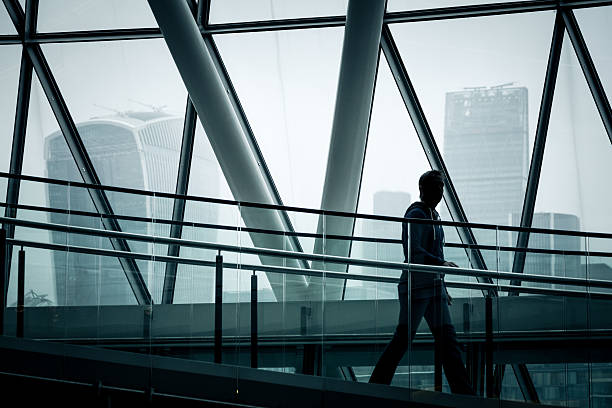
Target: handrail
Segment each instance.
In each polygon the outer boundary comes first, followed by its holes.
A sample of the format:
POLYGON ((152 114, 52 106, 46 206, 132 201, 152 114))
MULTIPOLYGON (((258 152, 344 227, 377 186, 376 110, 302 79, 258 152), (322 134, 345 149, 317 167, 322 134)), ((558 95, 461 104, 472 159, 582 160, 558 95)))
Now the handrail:
MULTIPOLYGON (((96 218, 113 218, 118 220, 169 225, 180 225, 184 227, 195 227, 199 228, 231 231, 235 231, 239 228, 235 225, 218 224, 189 221, 178 221, 169 219, 115 214, 101 214, 96 212, 77 210, 73 210, 41 206, 18 204, 8 204, 0 201, 0 207, 7 207, 31 211, 45 212, 49 213, 82 216, 96 218)), ((481 244, 470 244, 451 242, 445 242, 443 246, 452 248, 475 249, 508 252, 520 252, 542 254, 550 254, 566 256, 581 256, 612 257, 612 253, 597 251, 566 250, 539 248, 527 248, 481 244)), ((337 240, 346 240, 360 242, 391 244, 402 245, 401 239, 324 234, 290 231, 284 231, 244 227, 239 227, 242 232, 310 238, 321 238, 337 240)))
MULTIPOLYGON (((216 262, 201 259, 139 253, 96 248, 55 244, 7 238, 7 243, 17 246, 113 257, 120 257, 150 261, 169 262, 215 268, 216 262)), ((257 271, 293 275, 303 275, 325 279, 342 279, 383 283, 398 283, 400 278, 363 274, 357 274, 310 269, 304 269, 280 266, 247 264, 241 263, 223 262, 223 267, 243 271, 248 274, 257 271)), ((485 290, 494 289, 504 292, 517 292, 546 295, 581 297, 586 297, 612 300, 612 293, 575 291, 575 290, 539 288, 498 284, 461 282, 445 282, 446 286, 456 288, 485 290)), ((559 283, 582 286, 589 288, 612 288, 612 282, 602 281, 594 281, 578 282, 578 278, 551 277, 547 276, 523 274, 515 278, 522 280, 547 283, 559 283)), ((400 264, 409 271, 436 274, 444 273, 465 276, 478 276, 474 273, 486 272, 494 273, 496 272, 447 267, 412 264, 400 264)), ((348 264, 359 265, 363 262, 372 263, 380 263, 375 261, 346 258, 348 264)), ((384 268, 390 266, 391 262, 379 262, 384 264, 384 268)))
MULTIPOLYGON (((606 281, 587 279, 528 274, 518 274, 511 272, 506 272, 416 264, 355 258, 330 255, 316 254, 264 248, 255 248, 233 245, 175 238, 153 236, 127 232, 121 232, 85 227, 69 226, 58 224, 14 219, 6 217, 0 217, 0 222, 13 224, 17 226, 54 231, 112 238, 119 238, 159 244, 172 244, 196 248, 238 253, 247 253, 257 255, 308 260, 321 262, 411 271, 439 274, 479 277, 487 277, 493 279, 517 279, 522 281, 563 284, 568 285, 612 289, 612 281, 606 281)), ((279 272, 276 266, 260 265, 246 268, 279 273, 294 271, 290 274, 309 275, 306 269, 281 267, 279 272)), ((186 263, 183 258, 168 257, 159 255, 139 254, 139 256, 154 257, 145 259, 166 262, 186 263)), ((334 272, 320 271, 323 277, 329 277, 341 279, 354 279, 354 275, 343 272, 334 272)), ((110 250, 103 250, 106 255, 124 257, 127 252, 110 250)), ((22 245, 32 246, 36 244, 30 241, 12 240, 6 242, 22 245)), ((53 246, 58 251, 62 248, 79 248, 56 244, 44 244, 53 246)), ((200 264, 206 266, 211 266, 215 264, 210 260, 210 264, 200 264)), ((492 287, 500 287, 494 283, 492 287)))
POLYGON ((480 223, 466 223, 450 221, 416 219, 368 214, 314 209, 302 207, 268 204, 187 195, 179 195, 171 193, 148 191, 122 187, 92 184, 33 176, 12 174, 0 171, 0 178, 14 178, 22 180, 72 187, 94 189, 159 198, 180 199, 201 202, 205 202, 243 207, 298 212, 320 215, 344 217, 395 222, 404 222, 440 225, 515 232, 546 233, 550 234, 612 239, 612 233, 547 229, 543 228, 531 228, 480 223))

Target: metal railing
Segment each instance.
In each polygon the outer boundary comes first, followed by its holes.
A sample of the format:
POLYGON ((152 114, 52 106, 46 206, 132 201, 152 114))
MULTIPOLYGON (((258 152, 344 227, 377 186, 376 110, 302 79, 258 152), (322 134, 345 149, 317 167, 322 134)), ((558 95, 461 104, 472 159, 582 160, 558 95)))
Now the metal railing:
MULTIPOLYGON (((251 365, 257 368, 258 354, 257 312, 258 306, 256 271, 287 275, 300 275, 323 280, 336 279, 384 283, 398 283, 400 278, 394 277, 329 271, 317 269, 223 261, 222 253, 235 253, 330 264, 337 264, 432 274, 439 274, 488 279, 498 283, 446 282, 447 287, 479 290, 486 294, 502 292, 612 300, 612 294, 600 290, 612 290, 612 281, 585 278, 567 277, 424 265, 274 249, 236 245, 151 235, 5 217, 0 217, 3 228, 0 238, 2 274, 2 312, 0 316, 0 328, 4 325, 4 309, 6 305, 6 248, 21 247, 18 265, 19 296, 17 306, 17 336, 23 336, 24 330, 23 284, 25 273, 25 248, 31 248, 78 253, 107 257, 201 266, 215 268, 215 361, 221 362, 223 289, 222 277, 224 269, 234 269, 251 274, 251 365), (5 237, 4 231, 7 226, 105 238, 210 250, 218 254, 214 260, 163 255, 43 242, 5 237), (499 283, 500 280, 571 286, 578 289, 529 287, 499 283)), ((94 189, 159 198, 200 202, 233 206, 266 209, 272 211, 290 211, 310 214, 345 217, 388 222, 437 224, 443 226, 514 232, 524 231, 535 234, 549 234, 602 239, 612 239, 612 234, 594 232, 568 231, 539 228, 527 228, 476 223, 462 223, 327 211, 296 207, 261 204, 132 189, 28 176, 17 176, 0 172, 1 177, 82 189, 94 189)), ((99 218, 108 217, 121 220, 155 224, 188 226, 196 228, 219 230, 236 230, 237 226, 209 223, 176 221, 151 217, 101 214, 92 212, 31 205, 0 203, 3 207, 49 214, 60 214, 99 218)), ((519 248, 495 245, 448 243, 447 247, 484 250, 582 256, 612 257, 611 253, 575 250, 570 251, 542 248, 519 248)), ((401 244, 400 239, 350 236, 278 231, 259 228, 239 227, 240 231, 252 233, 358 241, 374 243, 401 244)), ((492 349, 492 304, 490 296, 486 296, 486 321, 485 340, 487 384, 493 384, 492 349)))

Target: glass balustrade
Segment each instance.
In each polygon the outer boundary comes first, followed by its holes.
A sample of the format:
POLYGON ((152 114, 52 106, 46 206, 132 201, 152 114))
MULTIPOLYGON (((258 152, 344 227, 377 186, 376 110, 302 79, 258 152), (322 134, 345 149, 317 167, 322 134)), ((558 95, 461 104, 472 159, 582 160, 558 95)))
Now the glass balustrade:
MULTIPOLYGON (((410 225, 444 229, 446 260, 454 262, 458 268, 403 263, 402 219, 323 212, 162 194, 141 194, 126 189, 94 190, 77 183, 46 183, 42 180, 23 179, 22 189, 47 191, 49 202, 20 202, 15 220, 3 218, 4 225, 14 225, 15 235, 7 240, 10 262, 4 334, 63 344, 76 344, 149 356, 148 375, 151 381, 163 381, 164 371, 155 366, 158 357, 226 366, 251 367, 270 372, 321 377, 327 381, 380 382, 411 390, 457 392, 464 378, 477 395, 504 400, 534 400, 558 406, 604 407, 612 396, 612 355, 607 347, 612 326, 612 237, 608 234, 492 226, 403 220, 410 231, 410 225), (107 197, 114 214, 99 215, 100 191, 107 197), (445 286, 422 286, 422 277, 437 278, 444 272, 445 286), (403 270, 410 278, 398 287, 403 270), (175 216, 183 204, 184 217, 175 216), (20 269, 25 273, 22 285, 19 281, 20 269), (316 226, 316 230, 301 229, 305 225, 316 226), (526 247, 516 247, 522 239, 526 247)), ((240 392, 240 375, 236 374, 233 392, 240 392)), ((535 223, 546 228, 547 220, 535 223)))

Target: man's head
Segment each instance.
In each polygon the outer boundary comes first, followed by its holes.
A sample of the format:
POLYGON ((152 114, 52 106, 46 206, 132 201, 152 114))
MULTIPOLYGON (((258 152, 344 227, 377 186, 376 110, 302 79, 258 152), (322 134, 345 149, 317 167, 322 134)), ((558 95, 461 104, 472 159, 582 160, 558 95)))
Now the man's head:
POLYGON ((420 197, 421 201, 431 208, 435 208, 442 198, 444 185, 444 177, 440 171, 436 170, 433 170, 426 172, 420 177, 419 182, 420 197))

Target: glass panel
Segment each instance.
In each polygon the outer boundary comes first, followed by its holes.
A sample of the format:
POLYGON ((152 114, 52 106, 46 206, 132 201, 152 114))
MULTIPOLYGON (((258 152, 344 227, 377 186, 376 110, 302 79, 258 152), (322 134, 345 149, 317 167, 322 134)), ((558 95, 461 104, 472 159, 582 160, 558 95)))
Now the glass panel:
POLYGON ((53 1, 40 1, 37 27, 39 32, 70 31, 75 31, 153 27, 157 27, 156 21, 146 0, 95 0, 91 1, 73 0, 57 0, 53 1))
POLYGON ((609 100, 612 96, 612 50, 607 40, 612 33, 611 27, 612 21, 612 7, 603 7, 579 9, 573 10, 579 23, 580 29, 585 39, 590 54, 592 58, 605 91, 609 100))
MULTIPOLYGON (((10 160, 17 95, 21 56, 21 46, 14 46, 9 45, 0 47, 0 88, 2 91, 0 94, 0 142, 3 147, 0 151, 0 171, 4 172, 8 172, 10 168, 10 160)), ((7 178, 0 178, 0 200, 4 202, 6 196, 7 178)))
POLYGON ((97 43, 54 44, 42 46, 44 51, 90 156, 103 184, 156 191, 174 192, 181 144, 183 121, 187 94, 164 40, 144 40, 140 41, 117 41, 97 43))
POLYGON ((329 16, 346 15, 348 0, 313 0, 305 2, 298 0, 211 0, 209 23, 227 23, 247 21, 277 20, 295 18, 329 16))
POLYGON ((549 129, 544 154, 535 211, 543 213, 566 214, 576 218, 573 222, 579 230, 608 232, 612 231, 612 216, 609 211, 609 203, 612 198, 612 191, 605 175, 612 174, 612 149, 598 112, 568 37, 565 35, 552 109, 549 129))
POLYGON ((0 9, 0 35, 5 34, 11 34, 13 35, 17 34, 13 23, 5 7, 3 5, 0 9))
MULTIPOLYGON (((238 218, 237 212, 234 206, 187 200, 185 207, 184 222, 210 224, 210 229, 203 226, 184 226, 182 234, 183 239, 230 244, 235 245, 237 240, 235 228, 238 218), (215 225, 224 225, 225 229, 216 229, 215 225)), ((198 119, 196 129, 188 190, 188 195, 229 199, 233 198, 222 174, 207 137, 198 119)), ((214 303, 214 267, 205 267, 193 265, 182 265, 178 265, 174 299, 174 303, 214 303)), ((214 260, 216 251, 186 247, 180 249, 181 257, 214 260)))
MULTIPOLYGON (((44 46, 44 50, 96 171, 102 184, 153 191, 174 192, 179 160, 187 94, 163 39, 96 43, 70 44, 44 46)), ((173 199, 112 192, 107 192, 114 214, 170 220, 172 216, 173 199)), ((136 261, 156 303, 160 301, 165 268, 160 262, 136 261)), ((120 225, 124 231, 142 234, 168 235, 170 226, 137 221, 120 220, 120 225)), ((167 255, 167 247, 143 242, 132 242, 129 247, 137 252, 167 255)))
MULTIPOLYGON (((59 133, 58 126, 36 74, 33 74, 22 173, 26 175, 40 176, 45 177, 48 173, 46 157, 49 151, 53 149, 53 144, 50 140, 50 135, 59 133)), ((44 295, 54 305, 65 304, 59 300, 57 288, 59 278, 63 283, 61 266, 54 271, 56 259, 60 258, 65 260, 65 253, 40 250, 28 250, 26 257, 26 291, 32 291, 39 295, 44 295), (28 281, 33 278, 32 284, 28 281)), ((44 184, 24 181, 20 184, 19 204, 47 207, 50 201, 49 191, 44 184)), ((66 243, 66 234, 26 228, 15 228, 15 238, 31 241, 62 244, 66 243)), ((11 304, 17 300, 17 251, 14 250, 10 278, 7 304, 11 304)), ((50 222, 49 214, 38 211, 17 210, 17 218, 41 222, 50 222)), ((74 173, 67 168, 61 178, 76 181, 82 181, 78 173, 74 173)), ((61 190, 64 195, 68 195, 68 189, 62 185, 57 190, 61 190)))
MULTIPOLYGON (((584 238, 572 235, 541 233, 530 233, 528 248, 538 250, 538 252, 527 252, 525 260, 524 273, 541 275, 580 278, 585 278, 585 268, 586 258, 577 251, 585 251, 584 238)), ((568 230, 575 231, 580 229, 580 220, 576 215, 568 214, 535 212, 533 218, 532 227, 537 228, 568 230)), ((552 288, 563 288, 571 290, 576 290, 581 288, 556 284, 525 282, 525 286, 552 288)))
MULTIPOLYGON (((591 363, 590 389, 591 407, 603 407, 610 404, 612 400, 612 356, 608 353, 597 352, 592 354, 591 363)), ((587 246, 589 251, 588 264, 586 268, 586 274, 589 279, 612 281, 612 238, 588 237, 587 246)), ((590 301, 589 326, 592 339, 600 344, 604 337, 603 333, 607 333, 612 325, 612 315, 602 310, 609 310, 612 303, 612 298, 603 299, 593 294, 590 301)), ((606 288, 597 288, 591 287, 590 292, 606 293, 610 296, 612 289, 606 288)), ((604 350, 610 350, 605 345, 604 350)))
POLYGON ((554 18, 554 13, 543 12, 517 15, 510 15, 393 25, 391 28, 432 130, 469 221, 497 224, 510 224, 513 214, 521 212, 529 165, 529 152, 536 124, 554 18))
POLYGON ((595 363, 591 364, 591 390, 590 395, 591 399, 590 406, 597 408, 603 408, 610 405, 610 401, 612 400, 612 363, 608 362, 603 363, 595 363))
MULTIPOLYGON (((313 208, 319 208, 325 175, 341 52, 343 33, 341 28, 225 35, 218 35, 215 39, 276 185, 285 204, 313 208)), ((297 231, 316 232, 316 217, 299 217, 297 213, 292 223, 297 231)), ((306 252, 312 250, 305 246, 306 252)))
MULTIPOLYGON (((58 305, 125 304, 133 304, 135 300, 118 260, 111 258, 85 254, 43 251, 40 256, 28 257, 34 270, 40 270, 41 278, 46 275, 52 288, 46 291, 54 294, 47 297, 58 305), (99 273, 101 267, 104 271, 103 278, 99 273)), ((62 133, 57 128, 57 124, 37 77, 34 75, 27 130, 23 174, 75 181, 82 180, 62 133)), ((80 188, 30 182, 23 182, 20 191, 20 204, 48 207, 65 210, 97 213, 87 190, 80 188)), ((75 234, 51 233, 39 230, 21 228, 16 230, 16 236, 22 239, 59 244, 65 244, 110 249, 110 241, 94 237, 85 237, 75 234)), ((100 218, 68 213, 49 213, 33 210, 19 210, 19 217, 23 219, 95 228, 103 228, 100 218)))
MULTIPOLYGON (((445 242, 444 252, 445 260, 453 262, 462 268, 477 268, 477 266, 470 261, 470 256, 477 256, 470 250, 467 251, 460 239, 459 232, 456 227, 448 226, 443 226, 445 242)), ((482 297, 482 292, 478 290, 458 288, 451 285, 448 288, 450 295, 454 298, 464 298, 469 299, 473 297, 482 297)), ((454 282, 466 282, 477 283, 476 277, 455 275, 445 275, 445 282, 449 283, 454 282)), ((446 204, 440 210, 444 217, 443 220, 450 221, 446 204)), ((479 232, 483 230, 471 229, 475 235, 480 237, 479 232)))
MULTIPOLYGON (((607 305, 603 301, 580 294, 571 296, 554 292, 541 294, 522 293, 518 296, 506 296, 499 298, 500 308, 500 328, 509 346, 500 343, 499 348, 512 347, 513 336, 530 337, 527 348, 514 349, 502 354, 507 363, 526 363, 541 402, 554 405, 584 407, 589 406, 589 395, 592 391, 591 382, 590 361, 606 361, 606 353, 601 354, 599 342, 606 341, 594 335, 594 330, 609 327, 607 313, 600 313, 607 305)), ((526 272, 529 268, 540 275, 585 278, 587 256, 570 252, 587 248, 584 238, 560 234, 540 234, 531 234, 534 239, 530 243, 544 250, 556 249, 557 253, 527 254, 526 272)), ((559 290, 583 291, 584 287, 545 283, 534 283, 524 281, 522 287, 559 290)), ((567 223, 576 222, 575 218, 562 217, 548 214, 538 216, 533 220, 539 224, 556 222, 560 230, 563 222, 567 223)), ((503 399, 516 399, 516 389, 503 399)))
MULTIPOLYGON (((587 275, 589 279, 612 281, 612 238, 604 238, 588 237, 588 248, 589 254, 587 275)), ((612 293, 612 289, 607 289, 601 288, 595 291, 602 292, 612 293)))
MULTIPOLYGON (((497 3, 493 0, 449 0, 388 0, 387 7, 388 12, 411 10, 424 9, 459 6, 466 5, 486 4, 491 3, 497 3)), ((508 2, 521 1, 519 0, 509 0, 508 2)))

